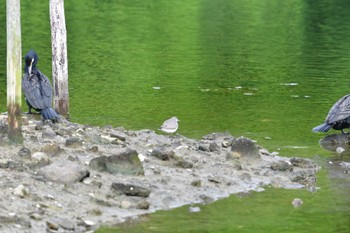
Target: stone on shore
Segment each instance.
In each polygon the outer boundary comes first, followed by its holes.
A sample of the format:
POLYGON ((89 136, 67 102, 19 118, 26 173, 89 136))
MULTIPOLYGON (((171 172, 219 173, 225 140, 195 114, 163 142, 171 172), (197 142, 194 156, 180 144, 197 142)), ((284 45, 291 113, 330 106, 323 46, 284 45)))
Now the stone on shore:
POLYGON ((83 146, 82 140, 80 138, 76 137, 71 137, 67 139, 65 143, 66 147, 75 148, 79 148, 83 146))
POLYGON ((293 170, 293 166, 290 162, 282 161, 277 161, 279 162, 275 162, 271 164, 271 168, 272 170, 283 171, 291 171, 293 170))
POLYGON ((173 157, 174 152, 172 151, 168 151, 162 148, 157 148, 151 151, 153 152, 150 153, 150 157, 151 156, 158 158, 163 161, 168 160, 172 157, 173 157))
POLYGON ((68 162, 62 163, 57 163, 44 167, 39 170, 38 174, 44 176, 44 178, 48 180, 49 181, 55 182, 63 184, 71 184, 73 183, 82 181, 82 180, 90 175, 89 171, 83 168, 75 163, 66 161, 68 162))
POLYGON ((210 143, 209 147, 209 151, 212 152, 219 152, 220 151, 220 147, 215 142, 211 142, 213 143, 210 143))
POLYGON ((54 156, 58 156, 62 151, 63 153, 63 150, 59 145, 51 143, 52 144, 43 145, 45 146, 41 147, 40 151, 46 153, 47 155, 54 156))
POLYGON ((101 157, 93 158, 89 163, 89 167, 94 170, 101 171, 107 171, 106 162, 106 156, 99 156, 101 157))
POLYGON ((260 157, 259 150, 255 142, 254 143, 251 139, 243 137, 240 137, 232 141, 231 152, 237 153, 241 159, 249 159, 247 160, 255 159, 259 159, 260 157))
POLYGON ((44 129, 43 127, 42 134, 42 138, 51 139, 55 137, 56 137, 57 134, 56 134, 52 128, 46 127, 44 129))
POLYGON ((29 167, 32 168, 38 168, 43 167, 50 164, 51 162, 50 158, 45 153, 41 152, 36 152, 31 155, 31 161, 25 164, 29 167))
POLYGON ((23 198, 27 195, 28 195, 29 192, 27 187, 26 187, 22 184, 19 185, 19 186, 14 189, 14 194, 22 198, 23 198))
POLYGON ((151 191, 147 188, 142 187, 137 185, 120 183, 114 183, 113 182, 112 187, 117 193, 124 194, 128 196, 149 197, 151 191))
POLYGON ((109 172, 113 174, 134 175, 144 175, 144 172, 142 164, 138 156, 138 155, 137 151, 128 149, 116 155, 107 156, 103 156, 92 159, 89 163, 90 168, 91 168, 98 171, 105 171, 109 172))

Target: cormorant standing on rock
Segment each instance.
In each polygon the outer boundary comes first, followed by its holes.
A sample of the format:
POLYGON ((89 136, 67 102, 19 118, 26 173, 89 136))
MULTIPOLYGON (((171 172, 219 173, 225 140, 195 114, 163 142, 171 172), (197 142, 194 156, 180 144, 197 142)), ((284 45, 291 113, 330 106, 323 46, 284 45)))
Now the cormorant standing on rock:
POLYGON ((38 61, 38 55, 31 49, 25 56, 25 70, 22 81, 22 87, 29 110, 28 113, 31 114, 31 110, 32 108, 40 112, 44 120, 51 120, 54 122, 58 121, 59 116, 52 108, 52 88, 49 79, 35 67, 38 61))
POLYGON ((335 129, 336 130, 341 130, 343 134, 345 134, 343 130, 343 129, 348 128, 350 129, 350 94, 348 94, 343 97, 336 102, 332 107, 329 112, 324 123, 318 126, 314 127, 312 131, 315 132, 326 132, 331 128, 335 129))

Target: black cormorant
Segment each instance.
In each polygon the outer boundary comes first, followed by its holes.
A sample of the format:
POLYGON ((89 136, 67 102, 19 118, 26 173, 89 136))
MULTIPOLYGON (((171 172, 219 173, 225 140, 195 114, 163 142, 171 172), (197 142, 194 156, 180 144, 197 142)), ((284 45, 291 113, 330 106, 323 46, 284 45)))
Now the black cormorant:
POLYGON ((318 126, 314 127, 312 131, 315 132, 326 132, 331 128, 335 129, 336 130, 341 130, 343 134, 345 134, 343 130, 343 129, 348 128, 350 128, 350 94, 344 96, 335 103, 330 110, 328 114, 324 123, 318 126))
POLYGON ((31 113, 32 108, 40 112, 44 120, 48 120, 57 121, 59 117, 57 113, 52 109, 52 88, 49 79, 35 67, 38 61, 38 55, 31 49, 25 56, 25 70, 22 81, 22 87, 29 110, 28 113, 31 113))

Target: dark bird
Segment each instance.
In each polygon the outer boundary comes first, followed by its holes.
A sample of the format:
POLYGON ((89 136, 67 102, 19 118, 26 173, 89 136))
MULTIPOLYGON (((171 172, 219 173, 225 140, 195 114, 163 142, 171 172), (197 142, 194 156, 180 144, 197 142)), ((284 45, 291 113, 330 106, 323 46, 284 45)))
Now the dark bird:
POLYGON ((32 108, 41 113, 44 120, 51 120, 54 122, 58 120, 59 116, 52 108, 52 88, 49 79, 42 73, 38 70, 36 66, 38 61, 38 55, 31 49, 25 56, 25 68, 23 77, 22 82, 22 87, 29 110, 28 113, 30 114, 32 108))
POLYGON ((313 128, 312 131, 315 132, 326 132, 331 128, 335 129, 336 130, 341 130, 343 134, 345 134, 343 130, 343 129, 348 128, 350 127, 350 94, 348 94, 343 97, 336 102, 332 107, 329 112, 324 123, 320 125, 313 128))

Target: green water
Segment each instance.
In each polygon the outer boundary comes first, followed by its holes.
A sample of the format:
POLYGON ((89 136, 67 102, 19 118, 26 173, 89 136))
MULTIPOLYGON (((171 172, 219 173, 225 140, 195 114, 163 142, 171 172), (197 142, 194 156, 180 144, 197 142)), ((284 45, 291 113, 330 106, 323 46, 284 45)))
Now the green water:
MULTIPOLYGON (((324 186, 325 189, 316 194, 304 191, 278 190, 269 189, 265 192, 261 193, 253 193, 247 197, 241 198, 234 196, 224 200, 220 200, 210 205, 194 205, 201 208, 201 213, 189 213, 188 207, 179 208, 170 212, 160 211, 154 214, 142 217, 139 224, 123 224, 116 229, 106 228, 96 231, 99 233, 109 233, 126 232, 130 233, 149 232, 155 232, 159 233, 166 232, 191 232, 195 233, 200 232, 211 232, 215 233, 230 232, 274 232, 278 233, 283 232, 293 233, 298 232, 349 232, 349 212, 346 213, 342 207, 336 206, 331 209, 325 208, 324 201, 332 202, 337 205, 328 194, 330 190, 324 186), (303 200, 308 200, 300 208, 294 209, 291 205, 291 201, 297 196, 303 200)), ((347 212, 350 210, 348 205, 347 212)))
MULTIPOLYGON (((88 0, 65 1, 68 41, 70 112, 72 121, 86 124, 122 126, 128 129, 157 129, 165 119, 175 115, 181 120, 178 133, 189 137, 198 138, 210 132, 228 131, 233 135, 250 137, 271 151, 277 151, 284 156, 299 156, 317 159, 322 165, 326 165, 328 160, 340 160, 339 155, 321 149, 318 142, 324 135, 311 133, 311 129, 322 122, 332 104, 343 95, 349 93, 350 59, 350 2, 343 0, 332 1, 290 0, 190 0, 167 1, 163 0, 99 0, 88 0)), ((243 198, 232 197, 204 207, 200 213, 188 213, 187 207, 148 216, 149 220, 138 225, 111 231, 112 232, 350 232, 350 218, 349 177, 339 175, 325 167, 318 175, 318 186, 322 188, 317 193, 272 189, 243 198), (302 198, 305 204, 299 209, 293 209, 290 203, 296 197, 302 198)), ((23 54, 33 47, 40 56, 38 67, 50 77, 51 71, 50 29, 48 1, 21 1, 23 54)), ((1 2, 0 15, 0 83, 0 111, 6 111, 6 46, 5 3, 1 2)), ((340 159, 350 160, 348 155, 340 159)))

